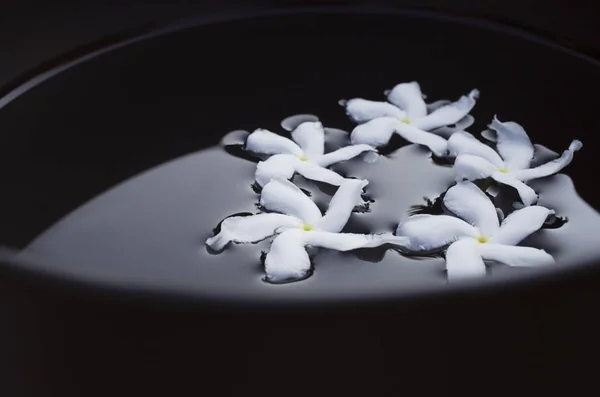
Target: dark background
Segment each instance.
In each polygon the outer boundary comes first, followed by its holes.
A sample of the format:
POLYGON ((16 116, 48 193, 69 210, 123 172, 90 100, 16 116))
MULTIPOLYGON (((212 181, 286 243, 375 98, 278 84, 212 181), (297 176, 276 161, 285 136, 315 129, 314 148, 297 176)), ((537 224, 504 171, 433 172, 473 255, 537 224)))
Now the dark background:
POLYGON ((85 1, 65 0, 58 2, 38 0, 3 0, 0 9, 0 87, 23 72, 56 55, 110 34, 114 34, 137 25, 179 19, 201 12, 215 12, 238 7, 247 7, 311 3, 377 4, 426 9, 483 17, 527 28, 542 35, 548 35, 565 44, 578 47, 588 52, 600 53, 600 29, 597 21, 600 14, 593 0, 445 0, 405 0, 383 1, 351 0, 257 1, 229 0, 225 1, 211 0, 195 1, 191 0, 153 1, 131 0, 93 0, 85 1))

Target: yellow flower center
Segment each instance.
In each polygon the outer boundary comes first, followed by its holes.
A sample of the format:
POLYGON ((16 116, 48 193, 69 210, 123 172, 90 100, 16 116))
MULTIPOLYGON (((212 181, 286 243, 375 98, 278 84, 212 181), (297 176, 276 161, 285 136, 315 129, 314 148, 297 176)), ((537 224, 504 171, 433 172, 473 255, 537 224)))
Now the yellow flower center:
POLYGON ((499 168, 498 171, 502 173, 509 173, 509 170, 507 168, 503 167, 504 168, 499 168))
POLYGON ((479 235, 476 239, 479 243, 484 244, 489 242, 489 238, 485 236, 479 235))
POLYGON ((304 162, 306 162, 310 159, 308 157, 303 155, 296 156, 299 157, 297 158, 304 162))
POLYGON ((303 224, 302 229, 302 230, 307 232, 312 230, 313 228, 313 226, 309 224, 303 224))
POLYGON ((400 122, 407 124, 411 124, 411 121, 407 118, 401 118, 400 120, 399 118, 400 122))

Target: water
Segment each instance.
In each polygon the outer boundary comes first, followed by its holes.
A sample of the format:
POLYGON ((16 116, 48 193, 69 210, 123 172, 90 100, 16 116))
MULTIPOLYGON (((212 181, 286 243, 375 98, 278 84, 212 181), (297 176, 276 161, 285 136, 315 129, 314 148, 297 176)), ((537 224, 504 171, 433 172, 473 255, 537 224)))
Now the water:
MULTIPOLYGON (((445 284, 444 261, 440 258, 410 258, 390 249, 364 249, 346 253, 322 250, 314 257, 315 272, 311 278, 294 284, 273 286, 262 282, 261 253, 268 250, 271 238, 257 244, 229 245, 223 253, 214 254, 205 249, 204 242, 223 218, 237 213, 257 213, 258 196, 252 188, 255 163, 242 156, 233 155, 222 146, 216 146, 172 161, 137 176, 108 191, 75 211, 35 239, 27 248, 28 252, 61 264, 61 270, 82 277, 163 289, 185 291, 213 297, 223 296, 246 300, 266 298, 281 299, 302 296, 325 297, 368 294, 374 288, 379 295, 420 286, 445 284)), ((436 200, 453 182, 452 169, 434 164, 427 150, 414 144, 399 148, 371 165, 358 158, 333 167, 341 174, 370 180, 365 193, 372 201, 369 212, 353 214, 344 231, 358 233, 393 232, 399 221, 408 214, 413 206, 436 200)), ((559 266, 573 266, 598 258, 594 240, 600 225, 600 215, 578 196, 569 177, 558 175, 533 185, 540 193, 540 204, 555 208, 558 216, 569 218, 559 229, 542 230, 522 243, 545 249, 556 257, 559 266)), ((335 188, 298 177, 294 179, 298 186, 307 191, 322 210, 326 209, 335 188)), ((507 273, 521 274, 533 271, 493 265, 490 271, 493 275, 507 273)), ((224 139, 225 144, 239 143, 247 133, 235 131, 224 139)), ((340 132, 332 135, 328 145, 332 150, 342 140, 340 132)))
MULTIPOLYGON (((576 136, 584 141, 596 127, 594 103, 582 100, 572 112, 565 111, 565 98, 576 99, 600 90, 600 71, 595 65, 525 39, 459 23, 411 16, 326 14, 267 17, 195 27, 116 50, 71 68, 23 94, 0 110, 0 126, 3 140, 0 173, 7 187, 3 199, 2 242, 24 250, 21 257, 41 260, 34 267, 80 279, 157 291, 175 291, 218 299, 264 300, 337 299, 391 295, 411 290, 445 286, 444 264, 441 258, 409 259, 392 250, 359 250, 348 254, 323 250, 314 258, 315 274, 303 282, 274 286, 262 282, 261 251, 268 249, 268 241, 253 245, 233 245, 217 256, 207 252, 203 243, 222 218, 236 213, 257 212, 258 195, 252 188, 254 165, 252 156, 241 156, 233 145, 247 134, 242 131, 227 136, 228 150, 217 143, 229 131, 262 127, 284 133, 279 120, 294 114, 316 114, 329 129, 329 149, 338 146, 352 126, 337 100, 357 96, 383 100, 383 90, 401 81, 419 80, 430 100, 459 97, 475 86, 483 93, 474 111, 476 125, 469 131, 480 132, 493 115, 522 123, 534 140, 560 152, 576 136), (497 61, 500 50, 521 61, 517 64, 497 61), (557 98, 545 94, 550 83, 557 98), (282 36, 288 47, 280 47, 282 36), (369 47, 368 54, 356 50, 369 47), (234 67, 237 73, 223 74, 234 67)), ((374 200, 368 213, 355 213, 344 231, 369 233, 395 230, 398 221, 427 197, 433 200, 452 183, 452 170, 435 163, 424 149, 399 142, 373 165, 357 159, 332 167, 343 174, 368 179, 367 196, 374 200)), ((569 176, 560 175, 531 184, 541 192, 540 204, 554 208, 569 221, 557 229, 544 229, 524 242, 551 252, 562 268, 597 260, 594 237, 600 226, 599 214, 578 195, 569 176)), ((595 152, 586 146, 565 171, 573 178, 579 194, 591 203, 600 204, 600 197, 588 179, 595 152)), ((320 208, 325 209, 333 189, 296 177, 296 182, 311 193, 320 208)), ((490 270, 492 279, 532 273, 528 270, 493 265, 490 270)), ((288 129, 300 119, 287 119, 288 129)))

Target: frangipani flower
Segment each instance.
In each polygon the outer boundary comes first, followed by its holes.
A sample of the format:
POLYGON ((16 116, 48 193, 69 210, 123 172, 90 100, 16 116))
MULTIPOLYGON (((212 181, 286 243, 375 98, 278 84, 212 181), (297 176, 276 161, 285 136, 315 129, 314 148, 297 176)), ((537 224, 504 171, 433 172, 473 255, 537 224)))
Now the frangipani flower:
MULTIPOLYGON (((429 113, 418 82, 411 82, 398 84, 386 94, 389 102, 379 102, 357 98, 341 102, 346 108, 347 113, 354 122, 361 123, 351 132, 351 143, 356 144, 367 144, 374 147, 379 147, 387 144, 394 132, 410 142, 427 146, 437 156, 445 156, 447 149, 447 140, 434 132, 442 127, 455 124, 464 119, 475 105, 479 92, 475 89, 455 102, 437 101, 429 113)), ((472 117, 464 125, 457 126, 456 130, 464 129, 472 123, 472 117)))
POLYGON ((351 159, 366 151, 376 151, 373 147, 366 145, 355 145, 344 147, 329 153, 324 153, 325 133, 322 123, 318 121, 308 121, 300 124, 291 132, 292 140, 264 129, 258 129, 249 135, 246 142, 246 150, 256 153, 271 155, 267 160, 259 162, 255 174, 255 180, 262 188, 274 177, 279 177, 287 179, 291 179, 296 172, 308 179, 323 182, 336 186, 341 185, 345 179, 337 173, 326 168, 336 163, 351 159))
POLYGON ((375 247, 389 243, 399 245, 405 244, 406 239, 392 234, 371 235, 340 233, 346 224, 355 206, 365 204, 361 197, 362 191, 369 182, 365 180, 345 179, 331 200, 328 210, 324 216, 314 202, 297 187, 286 179, 275 177, 263 187, 260 199, 261 207, 278 213, 263 213, 246 217, 235 216, 225 219, 222 223, 218 234, 208 239, 205 243, 212 249, 220 251, 230 242, 241 243, 257 242, 274 235, 278 235, 273 241, 265 259, 266 280, 274 283, 278 283, 306 278, 311 273, 311 261, 304 247, 309 246, 344 251, 348 251, 360 248, 375 247))
MULTIPOLYGON (((468 148, 463 143, 455 161, 454 168, 458 180, 466 179, 471 180, 484 179, 490 177, 500 183, 514 187, 517 191, 524 205, 528 206, 536 202, 538 197, 535 191, 525 183, 530 180, 545 177, 557 173, 569 164, 572 160, 575 152, 582 148, 582 143, 578 140, 573 140, 568 149, 558 158, 534 168, 529 168, 534 155, 534 148, 525 130, 518 124, 514 122, 508 122, 502 123, 495 117, 488 127, 496 133, 496 142, 497 152, 483 143, 475 144, 468 148)), ((491 139, 489 131, 485 135, 491 139)), ((455 139, 453 134, 450 140, 455 139)))
POLYGON ((540 206, 532 206, 517 210, 506 217, 500 224, 496 210, 490 199, 473 183, 464 180, 448 190, 443 200, 444 207, 457 216, 424 214, 410 216, 398 226, 396 236, 406 236, 409 240, 408 250, 415 252, 431 252, 449 245, 446 252, 446 268, 449 279, 472 277, 485 275, 486 271, 484 260, 490 260, 517 267, 532 267, 553 264, 554 260, 551 255, 540 249, 516 246, 526 237, 539 229, 554 211, 540 206))

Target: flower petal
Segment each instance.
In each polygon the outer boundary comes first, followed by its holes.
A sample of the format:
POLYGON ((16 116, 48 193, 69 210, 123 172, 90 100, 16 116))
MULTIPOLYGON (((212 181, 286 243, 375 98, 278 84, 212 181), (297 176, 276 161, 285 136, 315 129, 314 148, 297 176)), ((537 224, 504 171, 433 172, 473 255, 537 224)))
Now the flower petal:
POLYGON ((534 168, 538 166, 546 163, 556 159, 560 156, 560 154, 540 144, 534 144, 534 156, 530 164, 530 168, 534 168))
POLYGON ((511 171, 528 168, 533 157, 534 153, 534 148, 527 134, 522 126, 514 122, 500 122, 495 116, 491 123, 488 127, 496 132, 496 143, 498 151, 511 171))
POLYGON ((446 215, 440 215, 421 214, 408 217, 397 226, 396 235, 402 237, 406 237, 410 240, 407 245, 407 249, 414 252, 430 252, 441 248, 453 242, 462 237, 475 237, 479 234, 475 228, 464 221, 455 217, 446 215))
POLYGON ((295 155, 287 154, 280 154, 278 155, 274 155, 264 161, 258 162, 255 174, 255 181, 261 187, 266 185, 272 178, 277 177, 287 179, 291 179, 296 171, 296 166, 300 161, 295 155))
POLYGON ((305 122, 316 122, 320 120, 317 116, 310 114, 299 114, 297 115, 289 116, 281 121, 281 125, 283 129, 290 132, 297 128, 300 125, 305 122))
POLYGON ((458 131, 462 131, 466 129, 472 125, 475 121, 474 117, 470 115, 467 115, 453 125, 445 126, 431 130, 431 132, 435 134, 443 137, 447 139, 451 137, 452 134, 458 131))
POLYGON ((480 141, 471 134, 465 131, 458 131, 451 135, 448 141, 448 148, 449 156, 455 157, 463 153, 479 156, 487 160, 499 168, 504 167, 504 163, 501 157, 494 149, 480 141))
MULTIPOLYGON (((431 112, 435 111, 435 110, 440 108, 451 103, 451 101, 449 100, 439 100, 434 102, 426 104, 427 111, 430 113, 431 112)), ((387 96, 387 93, 383 93, 386 94, 387 96)), ((424 99, 426 99, 425 96, 424 99)))
POLYGON ((282 232, 284 228, 298 227, 302 227, 302 220, 291 216, 280 214, 263 214, 247 216, 235 216, 225 219, 221 224, 219 233, 211 238, 207 239, 206 243, 212 250, 221 251, 229 242, 240 243, 254 243, 265 239, 275 234, 282 232))
POLYGON ((479 244, 479 251, 484 260, 489 260, 498 262, 515 267, 535 267, 555 264, 554 258, 544 250, 530 247, 512 246, 500 244, 479 244))
POLYGON ((459 100, 439 108, 427 115, 418 119, 412 120, 412 124, 416 127, 429 131, 444 126, 454 124, 465 117, 472 109, 475 105, 479 94, 478 90, 472 90, 467 96, 463 95, 459 100))
POLYGON ((458 155, 455 160, 453 168, 458 180, 466 179, 470 181, 481 179, 485 179, 492 176, 497 170, 496 166, 487 160, 481 157, 466 153, 458 155))
POLYGON ((248 136, 245 147, 248 151, 265 154, 293 154, 301 157, 304 154, 301 148, 291 140, 287 138, 264 129, 257 129, 248 136))
POLYGON ((353 122, 362 123, 381 117, 388 116, 402 119, 406 117, 406 113, 397 107, 387 102, 373 101, 360 98, 356 98, 345 101, 340 101, 340 104, 346 108, 346 112, 353 122))
POLYGON ((311 231, 305 233, 305 240, 307 245, 339 251, 348 251, 356 249, 378 247, 387 244, 391 244, 400 247, 405 247, 407 243, 407 239, 403 237, 399 237, 395 236, 390 233, 372 235, 368 234, 340 233, 334 233, 323 231, 311 231))
POLYGON ((316 163, 323 167, 327 167, 333 164, 351 159, 366 151, 377 152, 377 150, 370 145, 362 144, 352 145, 344 147, 332 152, 325 154, 321 157, 314 159, 316 163))
POLYGON ((366 144, 375 147, 380 147, 388 144, 392 135, 396 130, 400 122, 398 119, 391 117, 379 117, 355 127, 351 134, 350 138, 352 144, 366 144))
POLYGON ((311 264, 309 256, 305 249, 305 243, 304 238, 306 233, 301 230, 289 230, 276 237, 271 245, 270 249, 265 258, 264 264, 266 273, 266 281, 273 283, 280 283, 300 280, 305 278, 310 274, 311 268, 311 264))
POLYGON ((552 210, 541 206, 529 206, 513 212, 504 219, 498 232, 491 238, 490 243, 510 245, 517 245, 524 239, 531 234, 539 230, 550 215, 556 213, 552 210))
POLYGON ((307 224, 314 224, 320 220, 322 216, 321 212, 314 202, 295 185, 286 179, 278 178, 274 178, 262 188, 260 200, 260 205, 268 210, 293 216, 300 219, 307 224))
POLYGON ((533 204, 538 201, 538 196, 536 192, 530 187, 524 183, 517 179, 510 173, 504 173, 497 171, 490 176, 495 180, 503 184, 508 185, 516 189, 522 201, 525 206, 529 206, 533 204))
POLYGON ((562 155, 558 158, 534 168, 528 169, 524 169, 513 172, 514 177, 522 181, 526 181, 555 174, 564 168, 572 161, 575 152, 582 148, 582 142, 578 140, 574 140, 570 145, 568 149, 564 151, 562 155))
POLYGON ((312 180, 326 183, 334 186, 338 186, 342 184, 345 180, 345 178, 333 171, 326 168, 322 167, 315 162, 309 161, 298 161, 296 168, 296 172, 297 172, 306 178, 312 180))
POLYGON ((292 138, 303 150, 306 157, 314 157, 321 156, 324 152, 325 132, 322 123, 318 121, 314 122, 305 122, 296 127, 291 133, 292 138))
POLYGON ((486 267, 482 257, 478 250, 479 246, 483 245, 472 239, 462 239, 450 245, 446 252, 446 267, 448 280, 453 281, 463 279, 482 277, 486 275, 486 267))
POLYGON ((407 116, 410 120, 414 120, 423 117, 427 115, 427 108, 418 82, 414 81, 415 82, 403 83, 397 85, 387 93, 387 97, 388 101, 405 111, 407 116))
POLYGON ((487 129, 481 132, 482 137, 483 137, 489 141, 492 142, 496 143, 497 141, 496 131, 495 131, 491 129, 487 129))
POLYGON ((339 232, 343 229, 351 215, 354 208, 363 203, 362 196, 363 188, 368 185, 368 181, 356 179, 346 179, 339 187, 330 201, 327 212, 315 226, 316 229, 332 232, 339 232))
POLYGON ((468 181, 458 183, 447 191, 443 199, 443 204, 448 210, 468 223, 478 228, 482 235, 490 237, 498 231, 499 227, 499 221, 495 206, 482 190, 473 183, 468 181))
POLYGON ((433 154, 439 157, 445 156, 447 152, 447 140, 439 136, 415 127, 413 125, 399 122, 396 128, 397 133, 409 142, 426 146, 431 150, 433 154))

